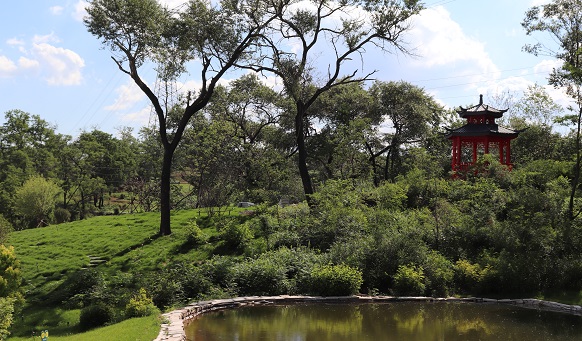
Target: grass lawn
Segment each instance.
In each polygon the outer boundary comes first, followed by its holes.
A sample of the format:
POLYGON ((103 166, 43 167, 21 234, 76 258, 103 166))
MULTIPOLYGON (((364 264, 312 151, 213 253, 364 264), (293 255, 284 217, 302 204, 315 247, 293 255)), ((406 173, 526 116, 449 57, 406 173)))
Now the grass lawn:
MULTIPOLYGON (((194 219, 206 217, 205 211, 190 210, 172 212, 172 235, 158 238, 159 213, 145 213, 94 217, 86 220, 15 232, 10 235, 9 244, 14 246, 16 255, 20 261, 26 287, 26 304, 22 313, 16 316, 11 331, 13 336, 10 340, 32 340, 32 331, 49 330, 51 340, 64 340, 66 335, 78 332, 79 310, 66 310, 56 305, 53 298, 58 296, 59 289, 69 275, 88 267, 95 267, 104 273, 113 275, 128 271, 144 273, 155 271, 172 261, 183 261, 194 262, 209 258, 217 245, 209 244, 196 248, 188 247, 186 226, 194 219)), ((143 339, 153 339, 160 330, 159 322, 146 318, 129 320, 106 328, 99 329, 99 333, 110 333, 109 336, 98 336, 93 331, 78 335, 88 335, 86 340, 124 340, 114 336, 118 331, 116 326, 123 325, 122 330, 128 330, 128 339, 136 340, 147 331, 148 337, 143 339), (131 332, 131 326, 140 324, 131 332), (155 328, 155 333, 148 331, 155 328)), ((211 236, 217 233, 213 226, 201 226, 206 234, 211 236)), ((69 339, 84 340, 76 335, 69 339)))
MULTIPOLYGON (((49 340, 54 341, 88 341, 101 340, 130 341, 150 341, 156 338, 159 334, 161 321, 158 316, 147 316, 149 317, 135 318, 131 319, 112 325, 95 329, 82 333, 76 333, 72 335, 64 336, 66 335, 56 336, 53 329, 47 328, 49 335, 49 340)), ((39 334, 40 330, 36 332, 36 337, 31 336, 13 337, 9 338, 10 341, 21 341, 40 340, 39 334)))

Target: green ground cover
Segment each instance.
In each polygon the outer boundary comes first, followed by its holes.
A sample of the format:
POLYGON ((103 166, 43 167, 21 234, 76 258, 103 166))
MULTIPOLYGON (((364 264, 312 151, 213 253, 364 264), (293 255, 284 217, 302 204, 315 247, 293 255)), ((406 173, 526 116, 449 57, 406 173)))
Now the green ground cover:
MULTIPOLYGON (((16 316, 11 339, 29 338, 33 331, 49 329, 52 341, 59 336, 79 333, 79 309, 67 309, 59 307, 56 302, 60 300, 68 278, 85 269, 97 269, 101 272, 112 276, 130 271, 146 275, 171 261, 182 258, 187 258, 191 261, 207 259, 212 251, 212 244, 194 249, 182 247, 186 240, 185 228, 193 219, 205 217, 206 213, 193 210, 191 211, 178 211, 173 214, 173 225, 174 233, 169 237, 157 238, 159 214, 147 213, 128 215, 94 217, 86 220, 15 232, 11 234, 9 243, 15 246, 17 256, 21 263, 26 286, 26 305, 22 313, 16 316)), ((121 322, 128 325, 151 324, 151 319, 144 318, 121 322)), ((217 232, 207 228, 207 234, 211 236, 217 232)), ((102 330, 105 332, 115 327, 111 326, 102 330)), ((159 322, 156 324, 156 334, 159 329, 159 322)))

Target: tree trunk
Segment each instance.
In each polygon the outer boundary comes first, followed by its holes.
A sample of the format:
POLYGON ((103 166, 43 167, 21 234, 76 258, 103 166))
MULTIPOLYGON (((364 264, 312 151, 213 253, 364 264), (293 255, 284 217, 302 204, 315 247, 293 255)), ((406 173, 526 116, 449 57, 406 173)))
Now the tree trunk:
POLYGON ((305 113, 299 106, 295 118, 295 127, 296 139, 298 151, 298 166, 300 177, 301 177, 305 195, 308 202, 308 204, 310 200, 310 196, 314 193, 312 182, 307 166, 307 152, 305 143, 304 122, 304 117, 305 113))
POLYGON ((163 236, 171 234, 171 222, 170 218, 171 206, 170 202, 171 184, 171 172, 174 149, 170 146, 164 146, 164 154, 162 168, 160 188, 160 227, 159 234, 163 236))

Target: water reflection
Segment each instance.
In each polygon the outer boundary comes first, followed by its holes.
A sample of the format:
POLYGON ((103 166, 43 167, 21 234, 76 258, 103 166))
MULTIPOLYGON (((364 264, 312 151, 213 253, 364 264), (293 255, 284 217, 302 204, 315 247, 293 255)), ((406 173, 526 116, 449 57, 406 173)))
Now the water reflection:
POLYGON ((218 340, 255 341, 259 340, 278 341, 378 341, 382 340, 421 341, 431 340, 462 341, 472 340, 559 341, 582 340, 582 318, 578 316, 532 310, 509 306, 499 305, 448 303, 418 303, 405 302, 399 303, 364 304, 301 304, 282 306, 267 306, 245 307, 206 314, 189 324, 186 329, 187 341, 213 341, 218 340))

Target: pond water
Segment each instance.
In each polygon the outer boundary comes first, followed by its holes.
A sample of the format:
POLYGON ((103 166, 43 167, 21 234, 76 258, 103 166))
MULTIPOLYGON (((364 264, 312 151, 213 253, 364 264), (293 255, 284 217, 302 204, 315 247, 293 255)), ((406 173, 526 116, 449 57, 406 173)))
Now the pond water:
POLYGON ((582 317, 578 316, 496 304, 445 303, 441 302, 431 303, 403 302, 399 303, 337 304, 307 304, 252 306, 207 313, 186 325, 186 335, 188 341, 213 341, 217 340, 256 341, 260 340, 279 341, 426 341, 438 340, 455 341, 488 340, 535 341, 562 341, 582 340, 582 317))

